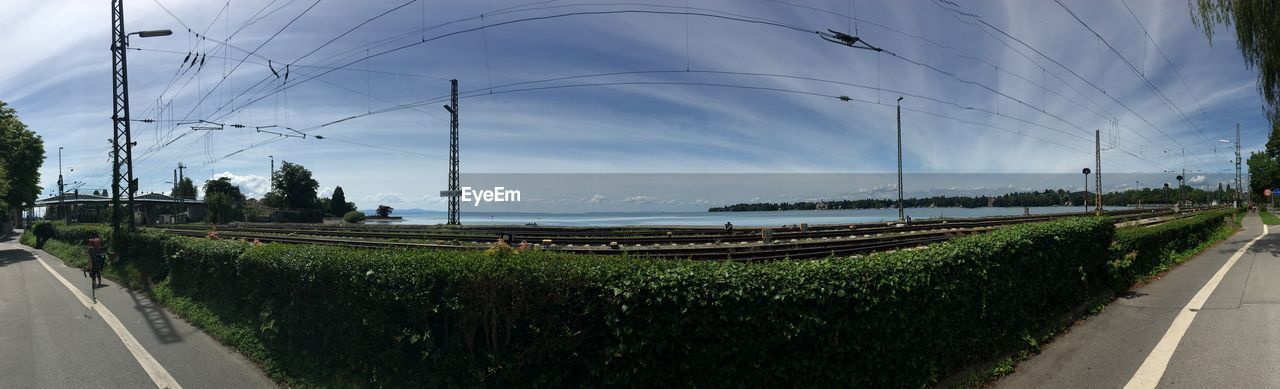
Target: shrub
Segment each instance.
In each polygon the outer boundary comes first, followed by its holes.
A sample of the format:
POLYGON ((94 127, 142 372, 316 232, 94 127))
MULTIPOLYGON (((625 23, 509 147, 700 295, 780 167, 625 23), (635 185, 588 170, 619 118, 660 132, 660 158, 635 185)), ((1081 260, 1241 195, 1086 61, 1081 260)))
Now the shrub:
POLYGON ((343 215, 343 221, 350 223, 359 223, 364 221, 366 217, 364 213, 359 211, 350 211, 343 215))
POLYGON ((1195 248, 1207 241, 1227 225, 1234 227, 1233 219, 1237 210, 1219 210, 1175 220, 1153 226, 1131 227, 1118 229, 1112 249, 1114 259, 1108 266, 1116 290, 1123 290, 1142 278, 1167 269, 1175 258, 1171 254, 1195 248))
MULTIPOLYGON (((497 251, 374 250, 312 245, 251 244, 232 240, 212 240, 143 233, 126 235, 129 258, 148 280, 164 279, 162 290, 237 329, 231 339, 278 376, 290 377, 292 386, 389 387, 559 387, 563 386, 836 387, 929 386, 958 367, 999 355, 1095 295, 1109 291, 1117 268, 1114 253, 1162 247, 1184 247, 1199 236, 1122 230, 1120 240, 1110 218, 1077 218, 1007 227, 919 249, 848 258, 760 263, 704 262, 573 255, 548 251, 497 251), (1159 239, 1183 241, 1161 247, 1159 239)), ((1178 231, 1199 231, 1198 222, 1179 221, 1178 231)))

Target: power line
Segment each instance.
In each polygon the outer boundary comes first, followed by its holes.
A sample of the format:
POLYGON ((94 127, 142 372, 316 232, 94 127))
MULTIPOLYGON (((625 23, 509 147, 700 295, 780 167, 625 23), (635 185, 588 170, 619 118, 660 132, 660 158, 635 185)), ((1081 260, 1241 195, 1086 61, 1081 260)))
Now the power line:
POLYGON ((1073 18, 1094 35, 1115 54, 1148 86, 1154 91, 1175 111, 1189 124, 1200 133, 1206 142, 1213 142, 1204 133, 1200 126, 1190 120, 1184 112, 1162 92, 1146 77, 1125 57, 1108 41, 1059 0, 1054 0, 1057 4, 1069 13, 1073 18))

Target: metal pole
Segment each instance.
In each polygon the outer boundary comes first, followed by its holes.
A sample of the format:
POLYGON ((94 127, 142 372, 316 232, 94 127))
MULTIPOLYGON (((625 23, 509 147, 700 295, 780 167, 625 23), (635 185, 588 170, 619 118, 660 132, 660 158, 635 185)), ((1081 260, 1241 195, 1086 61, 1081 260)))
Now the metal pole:
POLYGON ((65 191, 64 180, 62 170, 62 153, 63 147, 59 147, 58 150, 59 172, 58 182, 59 190, 59 211, 65 224, 69 222, 66 214, 66 210, 64 201, 65 197, 65 191))
POLYGON ((129 210, 130 216, 127 221, 127 226, 132 227, 132 171, 121 172, 121 167, 131 168, 130 150, 129 121, 126 50, 127 44, 127 36, 124 29, 123 0, 112 0, 112 43, 111 47, 113 62, 113 124, 112 153, 113 157, 111 214, 112 232, 111 244, 114 252, 119 252, 120 230, 125 211, 121 203, 121 192, 124 191, 129 198, 129 210))
POLYGON ((1096 171, 1094 172, 1096 181, 1095 190, 1097 190, 1096 194, 1095 209, 1096 214, 1100 215, 1103 210, 1102 203, 1103 203, 1102 190, 1101 148, 1100 147, 1100 130, 1095 130, 1095 145, 1096 171))
POLYGON ((1241 153, 1240 130, 1239 123, 1236 123, 1235 155, 1235 163, 1236 175, 1235 180, 1236 188, 1236 198, 1235 205, 1237 208, 1242 205, 1243 195, 1241 169, 1241 153))
POLYGON ((901 109, 900 104, 903 98, 900 96, 897 101, 897 153, 898 181, 897 185, 898 193, 898 204, 897 202, 899 221, 901 222, 905 221, 903 177, 902 144, 901 109))
POLYGON ((274 191, 274 175, 275 171, 274 164, 274 157, 273 155, 269 155, 270 160, 271 160, 269 181, 270 183, 269 187, 271 191, 274 191))
POLYGON ((1082 194, 1084 209, 1084 213, 1087 213, 1089 209, 1088 204, 1088 183, 1089 173, 1086 167, 1084 174, 1085 179, 1084 182, 1084 191, 1082 194))
POLYGON ((459 215, 460 205, 459 161, 458 130, 459 132, 458 91, 458 80, 454 79, 450 81, 451 85, 451 99, 448 108, 451 115, 450 126, 450 146, 449 173, 448 182, 450 195, 448 201, 448 219, 447 224, 452 225, 461 225, 459 215))

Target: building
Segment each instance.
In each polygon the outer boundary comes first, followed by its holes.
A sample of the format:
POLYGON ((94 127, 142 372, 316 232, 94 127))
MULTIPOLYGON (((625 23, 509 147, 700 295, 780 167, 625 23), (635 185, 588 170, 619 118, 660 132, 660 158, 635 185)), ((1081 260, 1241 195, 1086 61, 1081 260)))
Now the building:
MULTIPOLYGON (((206 208, 203 201, 194 199, 181 199, 158 193, 135 195, 133 215, 136 225, 147 225, 184 223, 205 218, 206 208)), ((64 210, 68 220, 72 222, 89 223, 109 222, 110 197, 75 193, 65 193, 59 196, 54 196, 36 201, 35 206, 45 208, 44 218, 50 220, 62 220, 64 210)))

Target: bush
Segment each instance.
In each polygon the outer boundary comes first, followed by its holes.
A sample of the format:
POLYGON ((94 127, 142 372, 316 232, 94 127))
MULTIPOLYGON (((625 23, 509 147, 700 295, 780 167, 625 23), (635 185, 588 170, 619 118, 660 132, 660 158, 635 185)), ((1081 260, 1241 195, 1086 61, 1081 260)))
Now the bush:
POLYGON ((1114 260, 1108 265, 1116 290, 1124 290, 1134 283, 1150 275, 1166 270, 1176 258, 1172 254, 1195 248, 1211 240, 1211 237, 1227 228, 1234 230, 1234 217, 1238 210, 1230 209, 1209 212, 1147 227, 1130 227, 1117 230, 1116 238, 1112 248, 1114 260))
MULTIPOLYGON (((1110 218, 1080 218, 1012 226, 919 249, 848 258, 760 263, 706 262, 575 255, 537 250, 451 251, 346 248, 312 245, 254 245, 239 241, 179 237, 147 232, 126 235, 128 274, 143 283, 158 282, 162 301, 180 301, 186 312, 200 312, 205 327, 235 328, 219 336, 260 361, 275 377, 287 377, 290 386, 390 387, 559 387, 563 386, 834 387, 930 386, 958 367, 1002 355, 1091 297, 1110 291, 1118 271, 1138 271, 1146 259, 1121 266, 1113 255, 1192 247, 1223 214, 1199 216, 1141 230, 1115 229, 1110 218)), ((75 226, 60 232, 61 238, 77 239, 91 228, 75 226)))
POLYGON ((366 217, 363 212, 357 211, 350 211, 343 215, 343 221, 350 223, 359 223, 364 221, 366 217))

